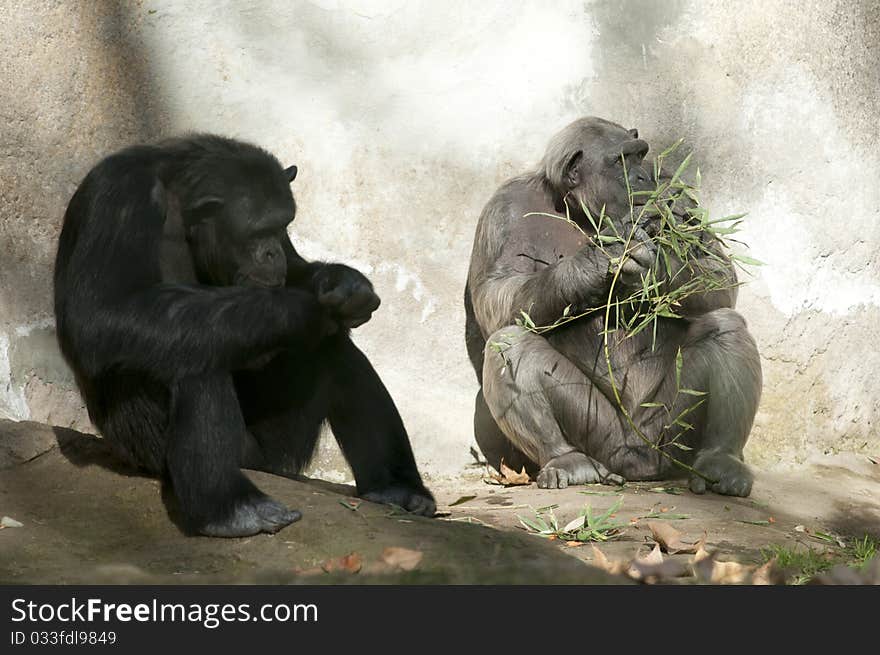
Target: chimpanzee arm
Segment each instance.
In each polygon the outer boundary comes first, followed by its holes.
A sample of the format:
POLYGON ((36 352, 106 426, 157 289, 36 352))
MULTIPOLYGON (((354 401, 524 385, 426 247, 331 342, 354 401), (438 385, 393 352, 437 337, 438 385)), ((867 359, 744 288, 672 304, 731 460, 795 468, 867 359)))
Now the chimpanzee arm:
POLYGON ((302 257, 295 249, 289 238, 283 238, 282 245, 287 261, 287 269, 286 286, 308 290, 313 290, 312 280, 315 273, 327 264, 322 261, 309 262, 302 257))
POLYGON ((321 306, 344 327, 349 328, 357 327, 370 319, 373 312, 378 308, 380 301, 373 289, 371 282, 357 270, 343 264, 320 262, 308 262, 298 254, 289 239, 282 239, 282 245, 288 264, 286 286, 300 289, 313 295, 321 306))
POLYGON ((602 306, 605 302, 612 276, 609 270, 610 256, 589 241, 569 256, 560 257, 554 253, 553 244, 531 239, 530 243, 541 247, 542 251, 526 258, 522 254, 523 240, 512 234, 499 239, 498 255, 485 274, 474 274, 471 279, 474 309, 482 328, 488 333, 510 324, 525 311, 537 326, 548 325, 562 317, 566 307, 571 305, 570 313, 574 314, 602 306))
POLYGON ((215 370, 234 370, 256 357, 277 348, 315 345, 324 335, 328 320, 313 295, 294 289, 267 289, 236 287, 200 287, 160 284, 131 294, 124 300, 64 307, 59 314, 60 332, 66 334, 85 372, 94 375, 111 368, 127 368, 151 372, 162 380, 172 372, 176 378, 215 370))

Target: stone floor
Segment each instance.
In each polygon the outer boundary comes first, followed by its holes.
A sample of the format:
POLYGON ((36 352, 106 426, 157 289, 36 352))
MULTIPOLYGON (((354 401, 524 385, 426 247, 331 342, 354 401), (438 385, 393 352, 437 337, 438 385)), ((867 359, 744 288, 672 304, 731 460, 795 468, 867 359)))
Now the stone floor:
POLYGON ((367 583, 567 583, 578 584, 626 582, 589 565, 595 556, 593 549, 538 537, 523 529, 520 518, 532 519, 540 508, 551 506, 561 526, 578 516, 587 505, 599 513, 620 502, 614 518, 627 526, 618 537, 600 546, 609 558, 629 559, 649 552, 649 519, 668 522, 693 541, 705 534, 707 547, 721 558, 756 563, 769 543, 812 548, 838 548, 813 535, 818 532, 847 538, 869 534, 880 538, 880 465, 865 455, 826 457, 794 470, 758 473, 752 496, 747 499, 691 494, 675 483, 629 484, 623 488, 592 486, 547 491, 530 486, 504 487, 486 484, 482 468, 467 469, 458 479, 430 480, 443 516, 438 521, 403 515, 389 507, 349 500, 352 488, 315 481, 294 481, 259 473, 248 473, 264 491, 304 513, 304 519, 276 534, 231 540, 185 537, 167 513, 160 483, 116 464, 102 440, 89 435, 32 424, 17 429, 35 431, 45 453, 29 452, 16 463, 7 458, 0 473, 0 512, 23 525, 0 529, 0 583, 367 583), (403 548, 418 562, 400 565, 387 548, 403 548))

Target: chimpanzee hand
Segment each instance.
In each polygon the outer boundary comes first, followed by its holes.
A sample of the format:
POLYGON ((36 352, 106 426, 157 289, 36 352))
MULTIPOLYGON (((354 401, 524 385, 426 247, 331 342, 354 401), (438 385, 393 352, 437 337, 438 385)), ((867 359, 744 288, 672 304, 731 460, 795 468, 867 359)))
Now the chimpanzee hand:
POLYGON ((374 292, 372 284, 363 274, 353 268, 340 264, 328 264, 321 267, 313 276, 312 282, 318 301, 333 319, 346 328, 355 328, 367 322, 380 304, 380 299, 374 292))
POLYGON ((615 248, 607 249, 612 256, 609 267, 609 271, 612 275, 619 266, 620 272, 618 279, 619 283, 626 289, 630 289, 642 286, 642 278, 647 275, 654 266, 657 248, 643 228, 636 226, 628 248, 624 251, 623 244, 614 244, 615 248))

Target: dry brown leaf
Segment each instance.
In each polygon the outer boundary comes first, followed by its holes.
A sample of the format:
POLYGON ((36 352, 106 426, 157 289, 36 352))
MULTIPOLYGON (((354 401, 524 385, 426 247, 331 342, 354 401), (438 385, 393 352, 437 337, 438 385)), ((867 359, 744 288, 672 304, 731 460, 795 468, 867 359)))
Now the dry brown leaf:
POLYGON ((706 537, 705 533, 702 538, 695 543, 691 543, 682 541, 680 532, 667 523, 651 521, 647 523, 652 533, 653 539, 663 550, 669 554, 688 553, 692 554, 697 552, 705 542, 706 537))
POLYGON ((774 557, 753 572, 751 578, 751 585, 771 585, 784 584, 785 580, 784 575, 776 567, 776 558, 774 557))
POLYGON ((647 565, 651 565, 662 564, 664 560, 662 556, 660 544, 656 544, 649 554, 643 557, 634 559, 634 562, 647 565))
POLYGON ((499 466, 499 473, 490 474, 489 478, 499 485, 506 486, 510 486, 527 485, 531 483, 531 479, 527 473, 525 467, 518 473, 506 465, 502 459, 499 466))
POLYGON ((423 551, 414 550, 401 547, 389 547, 384 549, 380 559, 389 566, 406 571, 411 571, 415 569, 421 561, 423 556, 423 551))
POLYGON ((327 560, 321 564, 321 569, 327 573, 342 572, 353 573, 357 573, 362 569, 363 563, 361 555, 355 552, 349 554, 339 558, 335 558, 327 560))
POLYGON ((609 560, 605 554, 594 544, 591 544, 593 552, 593 564, 609 573, 616 575, 620 574, 624 574, 629 566, 629 564, 625 562, 616 560, 609 560))
POLYGON ((595 544, 591 544, 592 549, 593 553, 593 560, 596 565, 603 569, 608 570, 610 563, 607 557, 595 544))
POLYGON ((565 542, 566 546, 571 548, 574 547, 580 547, 585 545, 585 542, 573 541, 569 541, 565 542))
POLYGON ((679 558, 669 558, 658 564, 651 564, 638 560, 633 561, 630 567, 631 576, 638 580, 642 580, 648 583, 657 583, 691 575, 691 568, 686 560, 679 558))
POLYGON ((748 580, 750 574, 754 568, 753 566, 745 565, 733 561, 725 562, 714 561, 711 576, 709 581, 713 584, 741 584, 748 580))
POLYGON ((306 568, 294 567, 293 570, 294 573, 300 575, 310 575, 321 574, 325 573, 321 566, 315 566, 306 568))
POLYGON ((704 548, 705 539, 701 539, 699 543, 699 547, 696 551, 694 555, 693 562, 696 563, 711 557, 709 552, 704 548))

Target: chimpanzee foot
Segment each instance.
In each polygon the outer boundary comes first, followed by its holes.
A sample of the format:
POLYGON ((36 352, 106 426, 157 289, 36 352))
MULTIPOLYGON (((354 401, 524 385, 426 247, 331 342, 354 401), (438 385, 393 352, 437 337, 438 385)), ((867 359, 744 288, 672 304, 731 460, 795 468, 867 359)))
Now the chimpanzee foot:
POLYGON ((612 473, 603 465, 594 459, 581 452, 571 452, 549 460, 542 468, 537 475, 537 483, 539 488, 561 489, 571 485, 598 483, 614 485, 622 485, 625 481, 621 476, 612 473))
POLYGON ((436 504, 429 492, 411 489, 406 487, 392 486, 380 491, 373 491, 362 494, 363 498, 372 502, 396 505, 414 514, 431 517, 435 514, 436 504))
POLYGON ((242 537, 254 535, 263 532, 272 534, 301 518, 302 514, 296 510, 290 510, 277 501, 263 494, 259 494, 237 501, 230 515, 223 520, 208 522, 197 531, 203 535, 215 537, 242 537))
POLYGON ((699 495, 705 493, 707 489, 718 494, 736 496, 747 497, 750 493, 753 481, 753 475, 743 461, 733 455, 717 451, 711 451, 698 454, 692 468, 715 482, 710 483, 695 474, 691 476, 689 482, 690 491, 699 495))

